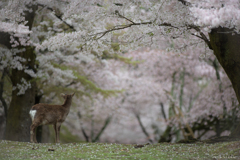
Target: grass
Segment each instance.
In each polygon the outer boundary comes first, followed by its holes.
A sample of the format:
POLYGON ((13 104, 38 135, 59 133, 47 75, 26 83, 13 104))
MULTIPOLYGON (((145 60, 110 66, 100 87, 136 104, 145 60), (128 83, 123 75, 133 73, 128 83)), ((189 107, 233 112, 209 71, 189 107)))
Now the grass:
POLYGON ((129 144, 122 144, 100 143, 72 143, 62 144, 46 143, 34 144, 26 142, 21 142, 1 140, 0 143, 0 160, 10 159, 14 159, 18 160, 23 159, 41 159, 45 160, 58 159, 66 160, 99 159, 105 160, 110 159, 154 159, 152 160, 161 159, 163 160, 168 159, 180 159, 178 160, 187 159, 240 159, 240 141, 228 142, 224 142, 212 144, 201 143, 191 144, 179 144, 163 143, 159 144, 147 145, 141 148, 135 148, 135 145, 129 144))

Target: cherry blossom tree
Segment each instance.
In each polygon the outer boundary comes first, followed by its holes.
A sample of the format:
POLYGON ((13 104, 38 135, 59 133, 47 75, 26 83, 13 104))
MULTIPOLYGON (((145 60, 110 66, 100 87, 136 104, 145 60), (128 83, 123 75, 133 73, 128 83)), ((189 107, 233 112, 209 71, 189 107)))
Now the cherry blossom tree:
MULTIPOLYGON (((238 115, 232 112, 232 111, 237 109, 237 105, 234 105, 237 101, 231 88, 230 81, 226 80, 226 76, 221 68, 215 69, 214 62, 215 64, 214 56, 209 56, 207 60, 200 58, 196 55, 191 54, 191 52, 187 52, 183 55, 158 51, 138 51, 127 56, 132 56, 136 60, 144 59, 145 61, 137 67, 127 68, 134 73, 130 73, 137 79, 141 79, 143 81, 140 77, 147 77, 147 84, 149 83, 152 89, 143 89, 149 85, 136 87, 141 89, 144 91, 148 90, 152 92, 156 91, 156 97, 149 93, 135 92, 132 97, 128 95, 124 105, 122 106, 132 106, 129 108, 134 108, 134 114, 143 115, 150 111, 150 106, 152 106, 153 110, 156 114, 156 110, 155 106, 164 105, 162 110, 163 116, 162 121, 166 120, 168 125, 164 132, 168 131, 168 127, 172 128, 170 131, 172 133, 177 131, 181 131, 181 127, 185 128, 181 134, 182 136, 186 136, 191 133, 193 137, 200 138, 204 135, 205 137, 210 136, 210 130, 214 130, 216 136, 218 136, 226 130, 231 130, 231 128, 217 129, 218 125, 213 119, 216 118, 225 123, 228 121, 228 117, 232 118, 238 115), (210 121, 215 125, 204 124, 200 121, 210 121), (145 100, 146 94, 148 98, 152 98, 152 100, 145 100), (204 126, 213 128, 204 130, 204 126), (158 84, 162 84, 158 88, 158 84), (223 79, 222 82, 218 79, 223 79), (147 104, 143 103, 142 101, 146 102, 147 104), (135 105, 131 105, 132 102, 135 105)), ((130 86, 135 87, 136 80, 134 80, 130 86)), ((228 126, 234 126, 231 122, 228 126)), ((145 133, 146 136, 151 135, 145 133)))
MULTIPOLYGON (((160 50, 149 50, 145 49, 123 54, 127 57, 132 59, 133 64, 126 64, 113 59, 108 60, 101 64, 96 63, 88 64, 85 68, 85 72, 92 74, 92 81, 106 89, 113 88, 118 90, 123 89, 121 94, 104 99, 99 95, 95 97, 93 102, 90 101, 84 104, 82 100, 77 103, 82 105, 75 109, 85 115, 80 119, 89 139, 92 131, 92 120, 94 120, 95 128, 93 132, 99 132, 110 114, 112 121, 107 127, 101 136, 103 141, 127 143, 135 143, 151 141, 151 142, 176 141, 183 138, 187 139, 191 136, 203 139, 213 136, 224 135, 232 130, 235 126, 233 119, 238 117, 237 100, 235 96, 229 80, 221 67, 215 68, 216 58, 212 55, 206 59, 187 51, 183 54, 170 53, 160 50), (100 67, 88 67, 94 64, 100 67)), ((79 134, 82 128, 78 128, 79 122, 70 128, 75 134, 79 134)), ((73 124, 77 116, 71 120, 73 124)))
MULTIPOLYGON (((1 44, 5 45, 1 49, 1 68, 2 72, 1 91, 1 99, 7 119, 5 139, 24 141, 29 141, 29 127, 30 121, 28 113, 30 107, 42 97, 45 98, 48 93, 55 91, 58 96, 60 91, 75 91, 79 95, 85 95, 90 96, 92 92, 99 93, 106 97, 116 91, 108 90, 103 90, 87 79, 81 68, 76 69, 77 64, 89 62, 93 59, 93 56, 86 56, 75 49, 65 50, 55 52, 34 50, 39 43, 48 36, 53 36, 56 32, 60 32, 63 26, 55 26, 59 24, 52 24, 54 20, 51 16, 52 9, 50 8, 45 9, 43 4, 30 1, 7 1, 1 3, 2 9, 2 16, 6 18, 1 21, 2 26, 1 35, 5 38, 1 40, 1 44), (8 108, 5 98, 7 94, 6 95, 3 88, 5 74, 11 79, 12 87, 12 98, 8 108), (77 89, 73 89, 74 85, 81 85, 77 89), (47 10, 50 10, 47 14, 43 13, 47 10), (51 27, 54 27, 53 31, 49 31, 51 27), (20 117, 18 121, 16 121, 16 117, 20 117), (48 27, 46 31, 44 27, 48 27), (22 24, 23 22, 26 26, 22 24)), ((54 95, 50 95, 52 98, 54 95)))
MULTIPOLYGON (((11 1, 2 1, 0 4, 1 8, 0 33, 1 37, 0 42, 4 47, 1 47, 1 67, 2 77, 7 74, 10 78, 13 86, 11 103, 7 113, 8 117, 19 117, 19 123, 15 123, 11 118, 7 120, 7 132, 8 139, 28 141, 28 127, 31 119, 27 117, 29 107, 34 104, 36 91, 40 90, 42 84, 52 84, 56 86, 60 84, 65 88, 76 81, 87 84, 86 86, 93 86, 85 89, 90 94, 89 89, 91 88, 98 92, 105 93, 84 78, 81 69, 74 70, 78 63, 85 63, 97 59, 104 59, 111 57, 122 60, 117 54, 146 47, 164 49, 168 51, 179 53, 183 53, 187 50, 193 54, 199 56, 214 54, 230 79, 233 88, 239 102, 239 66, 238 50, 239 44, 239 2, 236 0, 208 0, 203 2, 192 0, 182 0, 152 1, 146 0, 125 2, 86 0, 81 1, 73 0, 68 1, 16 0, 11 1), (12 136, 20 130, 24 132, 18 136, 20 137, 12 136), (41 81, 34 81, 42 77, 41 81)), ((240 124, 230 136, 238 138, 240 130, 240 124)), ((7 108, 5 102, 1 98, 2 104, 7 108)), ((4 91, 1 86, 1 92, 0 97, 4 91)), ((182 69, 182 76, 186 72, 182 69)), ((85 88, 83 84, 82 89, 85 88)))

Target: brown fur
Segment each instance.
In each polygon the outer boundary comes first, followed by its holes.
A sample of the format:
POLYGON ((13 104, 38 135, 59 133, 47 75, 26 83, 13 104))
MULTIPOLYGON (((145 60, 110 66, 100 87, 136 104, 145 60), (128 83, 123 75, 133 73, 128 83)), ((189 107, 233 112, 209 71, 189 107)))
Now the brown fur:
POLYGON ((56 143, 59 143, 59 134, 61 125, 65 120, 69 112, 72 100, 74 93, 70 95, 62 94, 62 96, 65 100, 64 104, 62 105, 56 105, 42 104, 42 103, 32 106, 31 110, 36 110, 36 113, 32 122, 31 129, 30 127, 30 132, 31 136, 30 140, 33 144, 33 142, 37 143, 35 129, 36 131, 37 126, 44 125, 48 125, 53 124, 54 129, 56 138, 55 139, 56 143))

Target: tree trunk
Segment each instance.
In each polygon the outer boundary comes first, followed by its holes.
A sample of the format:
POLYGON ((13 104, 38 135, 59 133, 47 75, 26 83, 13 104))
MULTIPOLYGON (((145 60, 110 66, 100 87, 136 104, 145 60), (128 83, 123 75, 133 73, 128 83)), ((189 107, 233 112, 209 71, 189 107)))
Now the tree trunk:
MULTIPOLYGON (((24 94, 20 95, 18 95, 19 90, 17 89, 13 90, 12 93, 12 97, 10 105, 8 111, 6 124, 5 139, 9 140, 22 141, 30 141, 30 128, 31 120, 29 115, 29 111, 31 107, 35 102, 35 92, 36 84, 31 76, 24 72, 24 70, 13 69, 12 68, 10 77, 12 82, 12 86, 17 86, 17 84, 22 84, 22 79, 26 80, 26 82, 31 84, 31 87, 26 90, 24 94)), ((23 66, 36 72, 35 63, 36 56, 34 52, 34 47, 30 46, 18 46, 18 49, 24 49, 26 50, 20 53, 17 53, 17 56, 19 56, 25 59, 26 61, 21 63, 23 66)), ((32 11, 30 12, 27 11, 24 13, 27 24, 26 24, 29 28, 30 31, 31 29, 33 24, 35 13, 37 6, 28 6, 29 8, 31 7, 32 11)), ((0 35, 4 35, 4 40, 0 41, 0 43, 11 49, 10 37, 10 33, 6 33, 0 32, 0 35)))
MULTIPOLYGON (((18 95, 19 90, 17 89, 13 90, 12 93, 12 98, 9 109, 8 110, 7 121, 6 126, 5 139, 9 140, 22 141, 29 141, 31 120, 29 115, 29 111, 32 105, 33 106, 35 102, 35 82, 33 82, 33 78, 29 75, 24 72, 24 70, 13 69, 12 72, 10 79, 11 77, 12 84, 13 86, 17 86, 17 84, 22 84, 21 80, 22 80, 23 77, 27 82, 30 82, 32 88, 28 88, 23 95, 18 95)), ((27 47, 23 47, 27 50, 26 51, 19 54, 18 55, 28 60, 23 64, 29 68, 34 68, 35 63, 35 59, 34 48, 29 46, 27 47)))
MULTIPOLYGON (((220 28, 212 29, 211 33, 209 33, 210 41, 212 47, 215 55, 228 76, 232 84, 232 86, 236 94, 239 103, 240 101, 240 34, 237 34, 231 29, 219 27, 220 28)), ((236 129, 232 132, 230 136, 232 137, 236 137, 240 138, 240 124, 239 124, 236 129)))

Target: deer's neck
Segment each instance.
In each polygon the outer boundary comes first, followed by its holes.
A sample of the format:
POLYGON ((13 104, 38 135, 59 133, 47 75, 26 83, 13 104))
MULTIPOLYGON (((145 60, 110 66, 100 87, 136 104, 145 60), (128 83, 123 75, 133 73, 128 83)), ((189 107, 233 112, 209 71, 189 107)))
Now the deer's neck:
POLYGON ((64 104, 61 106, 68 108, 71 106, 71 102, 72 102, 71 98, 66 98, 64 104))

